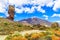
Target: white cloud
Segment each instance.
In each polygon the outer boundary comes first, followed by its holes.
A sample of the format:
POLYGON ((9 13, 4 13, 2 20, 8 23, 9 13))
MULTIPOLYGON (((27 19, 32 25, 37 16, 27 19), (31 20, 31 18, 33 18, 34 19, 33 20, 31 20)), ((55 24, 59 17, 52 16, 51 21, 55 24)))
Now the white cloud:
POLYGON ((27 10, 23 10, 26 12, 31 13, 35 11, 34 8, 38 10, 37 11, 44 13, 45 13, 45 10, 40 7, 47 5, 45 6, 50 7, 52 7, 54 3, 53 0, 9 0, 9 4, 15 5, 17 8, 17 6, 22 7, 22 5, 27 4, 33 5, 31 9, 29 8, 22 8, 27 10), (37 7, 34 5, 39 5, 37 7), (33 9, 32 10, 32 8, 33 8, 33 9))
POLYGON ((24 8, 25 12, 29 12, 30 10, 30 8, 24 8))
POLYGON ((0 2, 0 12, 4 12, 3 13, 5 12, 5 7, 4 9, 5 5, 4 4, 0 2))
POLYGON ((16 8, 15 9, 16 13, 22 13, 23 11, 26 12, 30 13, 34 12, 34 7, 31 8, 31 9, 27 7, 25 8, 20 8, 22 9, 16 8))
POLYGON ((48 20, 48 17, 44 18, 47 20, 48 20))
POLYGON ((60 17, 60 14, 58 14, 54 13, 51 17, 60 17))
POLYGON ((37 11, 44 13, 45 13, 45 10, 42 9, 41 6, 38 6, 37 9, 37 11))
POLYGON ((23 12, 23 8, 19 9, 20 8, 15 8, 16 13, 22 13, 23 12))
POLYGON ((50 6, 51 5, 53 4, 53 0, 31 0, 31 4, 43 6, 45 5, 48 6, 46 5, 50 6), (51 4, 49 5, 48 4, 49 4, 51 4))
POLYGON ((45 6, 47 6, 51 7, 53 4, 53 0, 0 0, 0 6, 1 4, 0 12, 4 12, 6 7, 10 4, 11 5, 15 5, 15 7, 22 7, 21 9, 17 8, 15 8, 17 13, 22 13, 23 11, 27 12, 31 13, 35 11, 36 8, 39 12, 45 13, 45 10, 40 7, 47 5, 45 6), (33 5, 31 9, 29 8, 23 8, 22 4, 23 5, 24 5, 27 4, 33 5), (39 5, 37 7, 34 5, 39 5), (4 8, 4 6, 5 6, 5 7, 4 8), (26 9, 27 10, 25 10, 25 9, 26 9), (24 10, 23 10, 23 9, 24 9, 24 10))
POLYGON ((30 0, 9 0, 9 4, 18 6, 22 6, 21 5, 30 3, 30 0))
POLYGON ((53 0, 0 0, 0 12, 4 12, 5 14, 6 9, 10 3, 10 5, 15 5, 15 11, 16 11, 16 13, 22 13, 24 10, 25 12, 31 13, 35 11, 35 9, 40 12, 45 13, 46 11, 42 8, 42 6, 52 7, 53 6, 53 10, 56 11, 57 9, 60 8, 60 0, 55 0, 54 2, 53 0), (25 7, 25 8, 22 5, 27 5, 27 4, 34 5, 31 7, 31 9, 29 7, 25 7), (21 7, 21 8, 17 8, 17 7, 21 7), (35 5, 38 5, 38 6, 35 6, 35 5), (54 5, 54 6, 53 5, 54 5))
MULTIPOLYGON (((4 15, 8 16, 8 12, 6 10, 8 6, 7 1, 8 0, 0 0, 0 12, 6 14, 4 15)), ((1 15, 1 17, 2 17, 2 16, 1 15)))
POLYGON ((59 23, 60 23, 60 21, 55 21, 59 23))
POLYGON ((48 16, 47 15, 43 15, 43 18, 44 16, 46 20, 48 20, 48 16))
POLYGON ((54 3, 54 5, 53 10, 55 11, 59 10, 57 9, 60 8, 60 0, 56 0, 54 3))
POLYGON ((43 15, 45 17, 49 17, 47 15, 43 15))
POLYGON ((26 7, 25 9, 24 7, 24 11, 29 13, 33 13, 35 11, 35 7, 30 8, 26 7))
POLYGON ((34 18, 40 18, 37 16, 32 16, 31 18, 33 19, 34 18))
POLYGON ((0 12, 3 13, 5 12, 5 8, 4 10, 1 6, 0 8, 0 12))
POLYGON ((50 2, 47 4, 48 7, 52 7, 54 3, 55 2, 50 2))
POLYGON ((42 9, 41 6, 36 6, 38 7, 34 6, 30 7, 32 8, 26 7, 25 8, 21 6, 20 5, 21 9, 17 8, 15 8, 17 13, 22 13, 24 11, 25 12, 32 13, 36 10, 35 9, 40 12, 45 13, 45 10, 42 9))
POLYGON ((9 15, 7 10, 5 13, 6 17, 10 16, 9 15))

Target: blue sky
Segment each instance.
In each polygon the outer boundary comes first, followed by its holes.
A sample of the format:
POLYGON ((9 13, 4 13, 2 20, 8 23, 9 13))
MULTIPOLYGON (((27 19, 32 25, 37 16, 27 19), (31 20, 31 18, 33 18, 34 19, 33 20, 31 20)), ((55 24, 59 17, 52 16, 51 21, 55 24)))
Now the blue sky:
POLYGON ((14 21, 16 21, 24 19, 36 17, 39 18, 50 21, 51 22, 60 22, 60 0, 0 0, 0 17, 1 17, 5 18, 9 16, 8 13, 8 6, 10 5, 14 5, 15 9, 15 12, 14 21))

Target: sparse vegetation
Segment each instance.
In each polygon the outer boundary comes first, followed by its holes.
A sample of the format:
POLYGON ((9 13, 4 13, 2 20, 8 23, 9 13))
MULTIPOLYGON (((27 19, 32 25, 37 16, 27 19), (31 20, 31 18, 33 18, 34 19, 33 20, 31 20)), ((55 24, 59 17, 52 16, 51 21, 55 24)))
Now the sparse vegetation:
POLYGON ((36 33, 38 32, 34 33, 30 33, 32 34, 26 33, 23 37, 22 34, 12 34, 8 36, 7 36, 5 40, 8 40, 6 39, 11 40, 60 40, 60 31, 58 30, 54 31, 56 30, 47 30, 49 31, 42 32, 36 33))
POLYGON ((17 24, 18 27, 23 27, 23 25, 21 24, 17 24))
POLYGON ((20 23, 11 21, 7 19, 1 18, 0 19, 0 34, 9 34, 15 32, 13 31, 18 31, 29 30, 33 29, 38 30, 45 30, 50 29, 54 29, 58 30, 59 28, 59 27, 58 23, 52 23, 51 27, 47 27, 43 25, 38 24, 36 25, 30 26, 32 25, 28 26, 30 25, 27 26, 20 23))
POLYGON ((6 22, 4 22, 5 27, 7 25, 9 24, 6 22))
POLYGON ((54 28, 59 27, 59 24, 57 22, 53 22, 55 23, 52 23, 51 27, 54 28))

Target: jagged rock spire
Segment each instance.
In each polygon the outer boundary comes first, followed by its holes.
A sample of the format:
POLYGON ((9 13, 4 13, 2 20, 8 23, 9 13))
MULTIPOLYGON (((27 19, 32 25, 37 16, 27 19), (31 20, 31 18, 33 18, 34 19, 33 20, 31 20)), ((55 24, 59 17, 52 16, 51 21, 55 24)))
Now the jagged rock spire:
POLYGON ((14 19, 15 9, 13 5, 9 5, 8 10, 9 17, 7 17, 8 19, 13 21, 14 19))

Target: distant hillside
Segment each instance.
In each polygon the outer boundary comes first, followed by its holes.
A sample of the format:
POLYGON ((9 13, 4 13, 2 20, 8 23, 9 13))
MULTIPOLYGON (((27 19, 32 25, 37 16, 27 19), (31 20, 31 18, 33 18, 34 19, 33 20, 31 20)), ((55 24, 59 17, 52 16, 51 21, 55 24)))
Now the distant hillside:
POLYGON ((49 21, 38 18, 27 18, 29 19, 24 19, 18 22, 25 22, 29 24, 35 25, 36 24, 46 25, 50 26, 51 25, 51 21, 50 23, 49 21))
POLYGON ((26 30, 30 30, 31 28, 27 26, 25 26, 21 23, 9 20, 10 19, 0 18, 0 34, 6 34, 13 33, 15 31, 19 31, 26 30))
POLYGON ((47 25, 48 25, 48 27, 51 25, 51 22, 37 18, 32 18, 24 19, 20 21, 16 22, 17 21, 12 21, 8 19, 2 18, 0 18, 0 34, 8 34, 16 32, 14 31, 19 31, 30 30, 34 29, 35 30, 43 30, 47 29, 47 27, 44 26, 47 25), (37 24, 39 25, 34 25, 37 24), (41 25, 40 26, 40 24, 41 24, 41 25))
MULTIPOLYGON (((39 28, 43 26, 38 26, 40 27, 36 26, 32 27, 34 26, 32 25, 34 22, 32 24, 31 24, 26 21, 18 22, 9 20, 9 19, 4 18, 0 18, 0 35, 3 34, 1 35, 13 33, 16 31, 20 31, 27 30, 32 30, 32 29, 36 30, 40 30, 41 29, 39 28)), ((32 19, 27 20, 31 22, 32 19)), ((35 18, 34 20, 33 18, 33 22, 35 20, 37 22, 35 18)), ((44 26, 43 29, 45 29, 44 26)))

